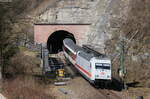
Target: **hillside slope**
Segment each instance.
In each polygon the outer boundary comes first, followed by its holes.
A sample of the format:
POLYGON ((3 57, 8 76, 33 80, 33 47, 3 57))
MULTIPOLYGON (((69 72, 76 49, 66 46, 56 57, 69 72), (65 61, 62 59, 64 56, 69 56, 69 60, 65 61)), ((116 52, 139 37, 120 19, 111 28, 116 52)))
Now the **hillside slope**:
MULTIPOLYGON (((4 9, 0 9, 4 17, 0 16, 1 22, 1 27, 5 28, 5 30, 1 31, 1 45, 4 46, 0 49, 5 49, 8 53, 12 49, 11 45, 16 48, 19 46, 31 47, 34 45, 33 30, 34 23, 38 22, 42 22, 42 18, 49 15, 44 13, 49 13, 58 17, 53 18, 48 20, 49 17, 46 18, 47 22, 51 22, 55 23, 62 22, 78 23, 93 22, 91 25, 91 30, 88 36, 88 43, 92 44, 96 44, 99 46, 104 46, 105 52, 113 58, 119 53, 118 50, 119 43, 123 37, 125 40, 127 49, 126 50, 126 61, 125 61, 127 69, 127 82, 133 82, 138 81, 141 85, 145 86, 150 87, 150 80, 146 80, 150 78, 150 61, 149 63, 150 57, 150 21, 149 23, 150 15, 150 0, 125 0, 127 1, 121 0, 97 0, 93 1, 85 0, 81 2, 80 0, 74 1, 66 0, 15 0, 9 7, 0 6, 0 7, 4 9), (75 16, 70 18, 68 17, 66 18, 62 17, 66 15, 71 16, 74 10, 75 16), (77 5, 79 6, 70 7, 69 4, 77 5), (53 14, 50 13, 54 12, 53 14)), ((119 66, 119 56, 113 64, 115 74, 119 66)), ((3 53, 9 57, 13 56, 7 53, 3 53)), ((16 53, 12 50, 12 54, 16 53)))

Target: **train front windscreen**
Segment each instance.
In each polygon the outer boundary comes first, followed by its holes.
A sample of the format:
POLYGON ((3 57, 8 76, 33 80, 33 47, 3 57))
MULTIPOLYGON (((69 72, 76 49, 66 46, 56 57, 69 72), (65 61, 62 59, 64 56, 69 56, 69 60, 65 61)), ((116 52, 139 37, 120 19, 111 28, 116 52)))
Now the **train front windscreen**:
POLYGON ((95 66, 96 69, 105 69, 110 70, 110 64, 106 63, 96 63, 95 66))
POLYGON ((111 64, 107 63, 95 63, 95 68, 96 70, 95 74, 96 72, 95 77, 97 79, 105 79, 103 80, 107 79, 105 80, 110 79, 111 79, 111 64))

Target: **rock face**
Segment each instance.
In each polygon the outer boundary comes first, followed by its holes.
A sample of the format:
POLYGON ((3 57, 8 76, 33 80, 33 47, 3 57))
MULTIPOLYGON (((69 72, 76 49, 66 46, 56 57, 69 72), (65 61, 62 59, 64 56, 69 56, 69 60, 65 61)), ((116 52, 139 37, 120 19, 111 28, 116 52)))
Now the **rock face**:
POLYGON ((39 22, 42 23, 40 22, 49 23, 70 23, 68 24, 72 23, 75 23, 80 24, 89 23, 93 22, 93 16, 92 18, 93 14, 92 9, 96 4, 98 1, 82 0, 83 1, 79 0, 60 0, 62 1, 57 1, 55 6, 51 7, 49 7, 49 8, 44 11, 46 12, 39 13, 39 22))
MULTIPOLYGON (((149 71, 147 71, 149 62, 148 61, 150 58, 149 50, 150 48, 148 47, 150 43, 149 27, 150 27, 149 23, 150 13, 150 1, 148 0, 58 0, 60 1, 55 1, 55 4, 53 1, 53 6, 48 4, 49 3, 45 4, 45 9, 42 11, 37 11, 36 15, 37 23, 61 23, 68 24, 66 23, 73 24, 85 24, 89 23, 91 24, 89 32, 86 34, 88 34, 87 38, 88 38, 85 42, 98 48, 100 52, 106 53, 110 55, 112 59, 116 56, 117 56, 118 52, 119 42, 123 39, 125 40, 126 52, 126 61, 125 63, 127 67, 128 71, 128 80, 133 81, 137 80, 145 82, 143 79, 143 77, 147 78, 146 79, 150 78, 148 75, 149 75, 149 71), (145 76, 140 76, 141 72, 143 75, 143 72, 145 76)), ((116 72, 119 65, 119 61, 113 63, 115 68, 114 71, 116 72)), ((150 82, 146 82, 147 86, 150 86, 150 82)))
POLYGON ((88 33, 88 40, 84 42, 91 44, 91 43, 97 46, 100 46, 100 48, 104 49, 105 45, 104 43, 109 39, 111 39, 112 35, 116 33, 119 29, 125 20, 127 16, 128 7, 129 3, 129 0, 81 0, 60 0, 62 1, 57 1, 54 6, 44 5, 48 7, 47 8, 37 14, 37 17, 38 23, 58 23, 68 24, 66 23, 73 24, 85 24, 90 23, 91 25, 90 30, 88 33))

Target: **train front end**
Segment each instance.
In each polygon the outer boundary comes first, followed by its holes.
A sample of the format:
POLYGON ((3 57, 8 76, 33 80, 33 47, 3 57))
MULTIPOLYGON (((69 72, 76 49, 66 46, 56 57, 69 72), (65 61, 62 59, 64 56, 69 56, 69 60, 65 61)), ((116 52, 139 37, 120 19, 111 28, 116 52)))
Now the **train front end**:
POLYGON ((112 75, 111 70, 111 60, 107 58, 95 58, 95 57, 91 59, 92 67, 93 68, 92 71, 93 76, 93 80, 98 81, 109 81, 113 78, 112 77, 111 73, 112 75))

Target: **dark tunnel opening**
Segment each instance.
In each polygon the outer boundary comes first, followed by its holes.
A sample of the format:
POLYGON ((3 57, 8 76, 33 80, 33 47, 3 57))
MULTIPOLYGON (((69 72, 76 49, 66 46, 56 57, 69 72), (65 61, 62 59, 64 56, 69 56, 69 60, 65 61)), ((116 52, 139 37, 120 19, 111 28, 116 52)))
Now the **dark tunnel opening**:
POLYGON ((47 43, 47 47, 49 51, 50 54, 56 54, 61 51, 62 51, 63 41, 65 38, 69 38, 72 39, 76 44, 76 42, 75 38, 73 34, 63 30, 58 30, 60 31, 56 31, 51 34, 48 39, 47 43))

